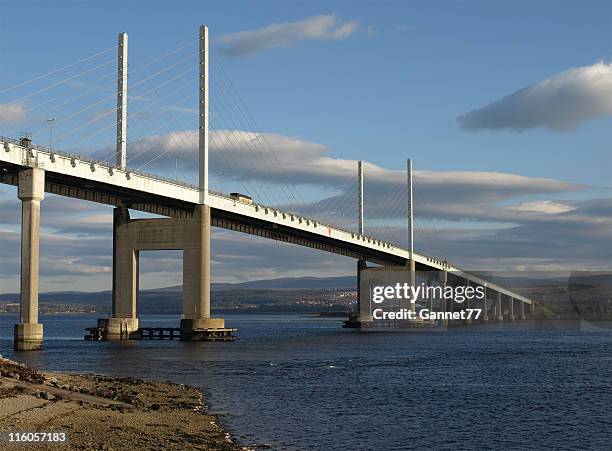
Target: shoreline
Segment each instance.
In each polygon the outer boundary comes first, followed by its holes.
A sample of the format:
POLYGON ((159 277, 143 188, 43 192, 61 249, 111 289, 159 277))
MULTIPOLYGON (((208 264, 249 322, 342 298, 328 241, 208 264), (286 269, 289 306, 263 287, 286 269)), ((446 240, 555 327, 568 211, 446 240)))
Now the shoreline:
POLYGON ((204 395, 201 390, 187 385, 125 377, 40 371, 0 356, 0 449, 22 449, 33 446, 49 449, 147 449, 204 449, 233 450, 248 449, 237 444, 230 434, 220 426, 218 418, 205 412, 204 395), (66 433, 66 442, 21 443, 11 442, 9 434, 26 432, 66 433))

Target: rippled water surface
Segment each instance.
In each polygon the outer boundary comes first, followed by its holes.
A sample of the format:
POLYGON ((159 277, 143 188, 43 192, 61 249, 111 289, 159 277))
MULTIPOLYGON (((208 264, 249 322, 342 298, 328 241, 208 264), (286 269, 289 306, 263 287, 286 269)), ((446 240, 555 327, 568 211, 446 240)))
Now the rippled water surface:
MULTIPOLYGON (((43 369, 123 375, 169 380, 199 386, 207 393, 211 412, 220 415, 223 424, 244 444, 267 443, 278 449, 340 449, 489 448, 534 449, 540 448, 609 449, 612 445, 612 331, 563 321, 550 328, 535 322, 496 324, 455 329, 449 332, 434 331, 410 333, 362 333, 341 328, 339 319, 319 319, 294 316, 226 315, 227 326, 238 327, 239 340, 232 343, 182 343, 178 341, 83 342, 84 327, 95 325, 95 317, 54 315, 40 318, 45 325, 45 351, 19 354, 16 359, 43 369)), ((17 317, 0 314, 0 353, 12 358, 12 329, 17 317)), ((141 317, 141 325, 175 326, 179 319, 168 316, 141 317)))

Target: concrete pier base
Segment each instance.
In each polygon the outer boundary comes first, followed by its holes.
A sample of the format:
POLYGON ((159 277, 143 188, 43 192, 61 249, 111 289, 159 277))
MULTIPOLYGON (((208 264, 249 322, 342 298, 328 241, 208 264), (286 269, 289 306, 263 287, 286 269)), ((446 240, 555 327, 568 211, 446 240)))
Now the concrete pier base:
POLYGON ((526 319, 525 312, 525 304, 524 302, 520 302, 519 309, 519 318, 520 320, 524 320, 526 319))
POLYGON ((500 292, 498 292, 497 295, 497 299, 495 315, 495 320, 498 322, 502 322, 504 318, 503 317, 502 300, 502 296, 500 292))
POLYGON ((43 341, 43 325, 38 323, 20 323, 14 325, 14 349, 17 351, 23 351, 38 350, 42 349, 43 341))
POLYGON ((101 338, 104 340, 127 340, 137 338, 139 326, 139 322, 138 318, 133 318, 112 317, 106 318, 98 319, 97 326, 101 331, 101 338))
POLYGON ((182 319, 180 325, 180 341, 229 341, 234 339, 233 333, 236 329, 230 329, 225 327, 224 319, 220 318, 202 318, 198 319, 182 319))

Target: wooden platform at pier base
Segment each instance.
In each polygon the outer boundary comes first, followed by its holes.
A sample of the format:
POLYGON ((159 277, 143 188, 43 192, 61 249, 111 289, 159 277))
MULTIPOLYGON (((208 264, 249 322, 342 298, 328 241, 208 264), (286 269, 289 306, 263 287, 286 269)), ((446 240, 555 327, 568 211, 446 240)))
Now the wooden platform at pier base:
MULTIPOLYGON (((131 333, 123 339, 130 340, 170 340, 179 339, 182 341, 232 341, 236 338, 233 334, 238 330, 231 328, 219 328, 198 330, 192 331, 187 334, 181 334, 181 329, 172 327, 143 327, 131 333)), ((85 329, 90 333, 83 338, 89 341, 99 341, 104 340, 105 329, 102 327, 91 327, 85 329)))
POLYGON ((236 338, 233 334, 237 331, 237 329, 229 328, 212 328, 210 329, 194 330, 187 333, 183 333, 180 337, 181 341, 232 341, 236 338))

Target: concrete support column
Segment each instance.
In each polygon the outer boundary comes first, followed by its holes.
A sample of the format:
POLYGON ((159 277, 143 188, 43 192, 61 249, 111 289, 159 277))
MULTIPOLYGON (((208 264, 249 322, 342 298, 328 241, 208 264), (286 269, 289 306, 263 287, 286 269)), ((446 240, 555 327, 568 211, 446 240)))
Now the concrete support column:
POLYGON ((137 315, 137 304, 139 269, 139 251, 134 249, 132 231, 129 226, 130 216, 127 208, 116 207, 113 211, 113 275, 112 308, 111 318, 98 319, 98 327, 104 328, 103 337, 108 340, 128 340, 130 335, 139 329, 139 321, 137 315))
POLYGON ((210 254, 211 232, 211 214, 210 207, 206 205, 196 205, 192 221, 193 227, 191 236, 183 249, 183 318, 181 322, 181 339, 187 340, 200 339, 195 336, 204 336, 212 329, 221 329, 225 327, 224 320, 220 318, 211 318, 210 284, 211 280, 210 254))
MULTIPOLYGON (((442 288, 442 295, 439 302, 440 302, 440 311, 445 312, 447 311, 447 301, 444 296, 445 291, 447 283, 447 272, 448 271, 444 270, 439 273, 440 277, 440 284, 442 288)), ((442 325, 444 326, 448 326, 448 320, 444 318, 443 320, 442 318, 442 325)))
POLYGON ((366 261, 362 260, 358 260, 357 263, 357 318, 355 318, 356 321, 360 321, 362 314, 362 308, 367 307, 364 305, 362 306, 361 278, 361 271, 367 268, 366 261))
POLYGON ((508 308, 508 319, 509 321, 513 321, 515 320, 514 311, 514 300, 511 296, 509 299, 508 308))
POLYGON ((486 283, 483 288, 484 290, 484 295, 482 301, 482 309, 481 322, 487 322, 489 318, 488 317, 487 293, 487 288, 486 283))
POLYGON ((502 294, 498 290, 497 294, 496 315, 496 321, 500 322, 504 320, 503 316, 502 303, 502 294))
MULTIPOLYGON (((469 309, 471 308, 471 304, 470 299, 466 299, 465 302, 465 309, 463 310, 469 309)), ((466 315, 466 317, 464 320, 464 324, 466 325, 470 325, 472 324, 472 320, 471 316, 469 319, 466 315)), ((467 278, 464 286, 468 287, 470 286, 470 282, 467 278)), ((466 310, 465 314, 467 315, 468 313, 466 310)))
POLYGON ((38 323, 39 260, 40 201, 44 199, 45 173, 43 169, 37 168, 32 168, 20 171, 18 185, 18 197, 22 201, 21 234, 21 269, 20 292, 20 323, 15 325, 14 332, 14 347, 16 351, 29 350, 38 350, 42 348, 43 336, 43 325, 38 323))
POLYGON ((185 245, 183 252, 183 318, 188 319, 195 319, 210 318, 210 244, 211 226, 210 207, 203 205, 199 205, 195 208, 193 219, 194 225, 193 234, 189 243, 185 245))
POLYGON ((427 278, 425 288, 426 286, 426 293, 428 301, 428 309, 430 313, 433 312, 433 296, 431 296, 427 291, 427 289, 431 284, 429 275, 427 278))
POLYGON ((519 318, 520 320, 524 320, 526 319, 525 314, 525 304, 524 302, 520 302, 519 305, 519 318))

